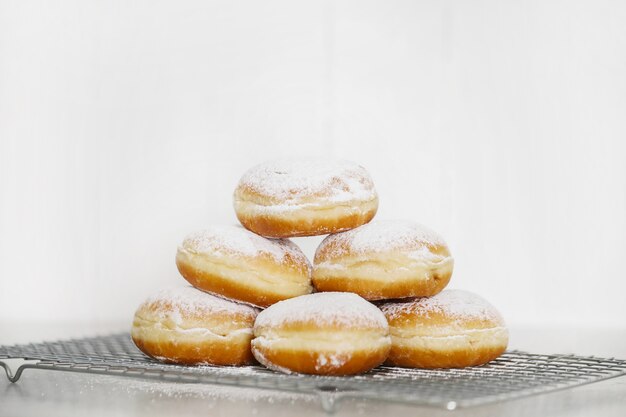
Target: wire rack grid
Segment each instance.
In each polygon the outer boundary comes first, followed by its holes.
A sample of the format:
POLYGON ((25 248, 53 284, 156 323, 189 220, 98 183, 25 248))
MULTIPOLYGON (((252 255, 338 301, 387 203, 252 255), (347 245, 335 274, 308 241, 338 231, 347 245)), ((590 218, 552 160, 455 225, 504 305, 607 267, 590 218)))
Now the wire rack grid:
POLYGON ((0 347, 0 362, 11 382, 16 382, 24 370, 29 368, 112 375, 194 383, 205 383, 259 388, 319 395, 322 407, 327 411, 333 411, 339 400, 348 397, 371 398, 420 405, 436 406, 450 409, 479 405, 553 391, 626 375, 626 360, 566 355, 547 355, 510 351, 486 365, 460 369, 422 370, 381 366, 363 375, 344 377, 334 377, 280 374, 259 366, 233 367, 201 366, 194 367, 163 364, 147 357, 136 348, 127 333, 113 335, 35 344, 7 346, 0 347))

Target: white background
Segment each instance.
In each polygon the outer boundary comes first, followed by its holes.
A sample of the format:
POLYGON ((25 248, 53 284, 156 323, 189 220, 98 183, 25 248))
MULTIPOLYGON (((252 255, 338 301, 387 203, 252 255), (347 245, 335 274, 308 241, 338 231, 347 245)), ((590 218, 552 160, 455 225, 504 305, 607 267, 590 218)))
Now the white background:
MULTIPOLYGON (((186 234, 211 223, 235 223, 231 200, 234 185, 245 170, 264 159, 294 155, 317 155, 353 159, 369 169, 380 193, 379 218, 412 218, 440 232, 447 239, 457 263, 450 286, 476 291, 501 309, 508 323, 626 326, 625 279, 626 219, 626 1, 509 1, 222 1, 0 1, 0 320, 129 320, 139 302, 157 288, 182 282, 173 263, 176 247, 186 234)), ((311 255, 319 238, 296 240, 311 255)))

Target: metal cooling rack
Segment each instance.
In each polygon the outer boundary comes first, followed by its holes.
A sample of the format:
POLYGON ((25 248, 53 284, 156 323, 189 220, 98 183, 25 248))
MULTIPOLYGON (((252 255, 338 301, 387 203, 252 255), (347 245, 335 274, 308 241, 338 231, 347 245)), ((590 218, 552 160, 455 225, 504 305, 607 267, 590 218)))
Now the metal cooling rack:
POLYGON ((421 405, 439 406, 449 409, 490 403, 582 385, 619 376, 626 375, 626 360, 566 355, 544 355, 510 351, 486 365, 464 369, 424 370, 388 367, 383 366, 363 375, 347 377, 328 377, 301 375, 287 375, 273 372, 260 366, 232 367, 220 367, 206 366, 192 367, 162 364, 147 357, 136 348, 127 333, 105 336, 44 343, 0 347, 0 364, 6 371, 8 377, 13 383, 19 379, 24 369, 30 368, 123 376, 194 383, 205 383, 269 389, 319 395, 324 409, 332 412, 339 399, 347 397, 372 398, 421 405))

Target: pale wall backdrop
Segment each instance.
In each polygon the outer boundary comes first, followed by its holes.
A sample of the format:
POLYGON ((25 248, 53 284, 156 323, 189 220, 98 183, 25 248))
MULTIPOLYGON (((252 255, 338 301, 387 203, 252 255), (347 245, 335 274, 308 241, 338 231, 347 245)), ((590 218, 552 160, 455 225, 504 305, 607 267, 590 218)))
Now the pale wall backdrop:
MULTIPOLYGON (((230 194, 243 171, 264 159, 294 155, 318 155, 355 160, 369 169, 380 192, 380 218, 411 218, 438 230, 447 240, 457 261, 451 287, 471 289, 492 301, 512 324, 626 325, 626 143, 626 2, 601 0, 379 1, 64 1, 0 1, 0 320, 129 320, 137 304, 157 288, 181 282, 173 262, 177 245, 187 233, 211 223, 235 223, 230 194)), ((319 238, 296 240, 311 255, 319 238)))

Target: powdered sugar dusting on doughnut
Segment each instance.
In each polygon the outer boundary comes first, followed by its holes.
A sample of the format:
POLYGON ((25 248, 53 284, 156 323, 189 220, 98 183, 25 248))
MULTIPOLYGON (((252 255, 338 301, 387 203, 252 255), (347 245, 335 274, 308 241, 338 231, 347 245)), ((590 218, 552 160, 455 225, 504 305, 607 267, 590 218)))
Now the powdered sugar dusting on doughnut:
POLYGON ((355 253, 382 252, 397 248, 407 248, 409 255, 421 258, 425 255, 424 248, 430 245, 446 245, 445 241, 436 233, 430 229, 417 223, 401 220, 375 220, 367 224, 348 231, 330 235, 321 243, 317 250, 318 253, 325 252, 324 258, 335 258, 343 255, 348 251, 355 253))
POLYGON ((254 257, 264 253, 269 255, 279 262, 283 261, 287 254, 300 262, 309 263, 307 259, 298 246, 288 239, 275 239, 265 238, 255 234, 239 226, 219 226, 215 225, 201 231, 193 233, 187 236, 183 242, 182 247, 185 250, 194 253, 206 253, 215 256, 226 256, 235 254, 254 257))
POLYGON ((227 300, 215 296, 201 291, 191 286, 181 286, 162 290, 145 301, 143 305, 149 305, 154 312, 162 316, 169 316, 176 322, 182 322, 182 317, 187 317, 191 315, 199 315, 209 313, 225 312, 239 315, 256 316, 260 310, 250 306, 227 300))
POLYGON ((464 320, 470 320, 474 319, 483 320, 494 320, 503 321, 497 310, 483 298, 473 293, 462 290, 445 290, 440 293, 432 297, 426 298, 417 298, 406 302, 388 303, 381 306, 382 311, 391 319, 396 318, 404 312, 410 312, 415 315, 427 317, 432 313, 444 314, 453 318, 464 320))
POLYGON ((254 326, 269 327, 276 327, 293 322, 312 321, 318 323, 322 326, 334 324, 338 325, 355 326, 362 325, 369 326, 373 325, 383 328, 388 328, 387 319, 377 307, 355 294, 338 292, 323 292, 296 297, 278 302, 260 313, 254 326))
POLYGON ((295 158, 291 159, 280 159, 266 162, 253 167, 244 174, 239 183, 239 187, 243 186, 248 187, 258 193, 276 201, 280 201, 279 207, 286 210, 290 205, 301 204, 298 200, 307 195, 320 195, 333 202, 347 202, 357 200, 371 200, 377 197, 372 180, 367 171, 356 163, 340 160, 331 160, 324 158, 295 158))

